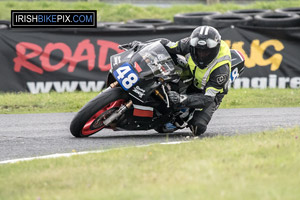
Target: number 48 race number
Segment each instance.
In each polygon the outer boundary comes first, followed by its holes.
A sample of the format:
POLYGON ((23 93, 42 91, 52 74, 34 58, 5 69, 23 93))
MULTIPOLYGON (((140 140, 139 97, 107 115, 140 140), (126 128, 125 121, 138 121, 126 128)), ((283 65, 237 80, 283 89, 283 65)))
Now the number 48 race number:
POLYGON ((130 89, 131 87, 137 83, 139 79, 137 74, 128 63, 126 63, 114 71, 114 73, 113 73, 115 77, 122 87, 126 90, 130 89))

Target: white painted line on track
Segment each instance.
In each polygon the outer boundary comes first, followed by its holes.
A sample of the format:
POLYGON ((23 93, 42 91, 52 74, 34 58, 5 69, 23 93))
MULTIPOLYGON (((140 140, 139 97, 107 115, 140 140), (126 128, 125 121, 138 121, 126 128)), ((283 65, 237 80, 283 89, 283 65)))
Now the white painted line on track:
POLYGON ((148 146, 160 144, 165 145, 171 145, 185 143, 190 141, 175 141, 177 142, 172 142, 158 143, 146 145, 132 146, 127 147, 110 149, 102 150, 90 151, 76 152, 68 153, 54 154, 42 156, 32 157, 16 159, 1 161, 0 160, 0 164, 10 164, 19 162, 28 161, 39 159, 47 159, 65 157, 70 157, 76 155, 80 155, 96 153, 101 153, 110 151, 136 147, 148 147, 148 146))
POLYGON ((54 154, 42 156, 33 157, 25 158, 15 159, 3 161, 0 162, 0 164, 4 164, 15 163, 25 161, 29 161, 39 159, 46 159, 53 158, 66 157, 70 157, 76 155, 81 155, 91 153, 101 153, 109 150, 100 150, 98 151, 92 151, 76 152, 68 153, 54 154))

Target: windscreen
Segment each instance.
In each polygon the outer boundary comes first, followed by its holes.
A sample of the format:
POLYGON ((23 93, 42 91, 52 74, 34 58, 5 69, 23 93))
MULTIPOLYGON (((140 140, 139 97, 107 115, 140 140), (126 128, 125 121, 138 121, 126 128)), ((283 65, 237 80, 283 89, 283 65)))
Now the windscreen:
POLYGON ((174 71, 175 67, 175 65, 170 55, 159 41, 158 41, 144 47, 137 53, 132 57, 131 61, 133 62, 137 62, 143 68, 143 72, 140 74, 144 74, 148 76, 152 74, 155 76, 162 77, 167 76, 174 71))

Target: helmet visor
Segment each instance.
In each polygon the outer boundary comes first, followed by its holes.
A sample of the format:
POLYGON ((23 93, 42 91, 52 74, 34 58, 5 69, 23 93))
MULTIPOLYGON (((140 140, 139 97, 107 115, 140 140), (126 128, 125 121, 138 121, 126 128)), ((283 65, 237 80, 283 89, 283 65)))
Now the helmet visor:
POLYGON ((219 45, 220 44, 216 44, 218 45, 213 48, 194 48, 194 56, 193 58, 194 62, 198 63, 199 66, 201 66, 209 64, 218 54, 219 48, 218 49, 219 45))
POLYGON ((201 62, 202 60, 202 62, 206 60, 209 56, 211 53, 212 52, 208 49, 204 49, 196 48, 195 50, 197 51, 195 52, 197 60, 201 62))
POLYGON ((207 47, 210 48, 215 48, 218 44, 218 42, 210 38, 209 37, 206 41, 207 47))

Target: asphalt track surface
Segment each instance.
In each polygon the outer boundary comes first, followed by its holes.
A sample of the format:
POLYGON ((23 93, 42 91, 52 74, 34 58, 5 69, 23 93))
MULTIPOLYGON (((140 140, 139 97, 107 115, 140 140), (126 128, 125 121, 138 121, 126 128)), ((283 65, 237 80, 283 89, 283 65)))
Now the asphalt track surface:
MULTIPOLYGON (((0 114, 0 161, 22 158, 40 156, 58 153, 70 153, 75 150, 78 151, 101 150, 129 146, 168 142, 181 141, 189 140, 190 129, 179 130, 172 134, 167 135, 157 133, 153 130, 147 131, 121 131, 115 132, 109 129, 105 129, 88 138, 76 138, 71 135, 69 131, 69 125, 71 120, 75 113, 50 113, 45 114, 0 114)), ((205 134, 201 137, 212 137, 218 135, 229 135, 250 133, 273 129, 280 127, 289 127, 300 126, 300 107, 298 108, 275 108, 221 109, 217 110, 212 119, 205 134)))

